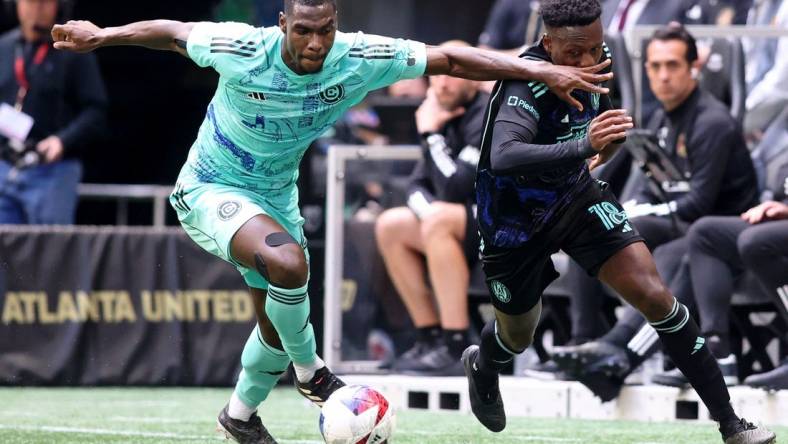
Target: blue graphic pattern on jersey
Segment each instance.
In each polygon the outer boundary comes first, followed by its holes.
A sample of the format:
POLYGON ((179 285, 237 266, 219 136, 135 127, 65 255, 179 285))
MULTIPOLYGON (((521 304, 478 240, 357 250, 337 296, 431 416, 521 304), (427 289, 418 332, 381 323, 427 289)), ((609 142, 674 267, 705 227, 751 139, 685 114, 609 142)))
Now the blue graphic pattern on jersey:
POLYGON ((251 154, 240 148, 222 133, 216 121, 216 117, 214 113, 214 106, 212 103, 208 108, 207 116, 214 128, 214 139, 218 144, 231 152, 233 156, 240 160, 244 169, 249 172, 253 172, 255 165, 255 161, 251 154))

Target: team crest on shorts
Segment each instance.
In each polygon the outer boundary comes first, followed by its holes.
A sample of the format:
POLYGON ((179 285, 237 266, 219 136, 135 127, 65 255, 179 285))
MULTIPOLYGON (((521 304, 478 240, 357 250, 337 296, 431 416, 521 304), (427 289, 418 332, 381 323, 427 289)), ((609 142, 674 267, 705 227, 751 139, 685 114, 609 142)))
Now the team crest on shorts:
POLYGON ((226 221, 231 219, 238 214, 242 207, 240 203, 236 201, 226 201, 219 205, 218 210, 218 216, 221 220, 226 221))
POLYGON ((490 284, 493 294, 497 299, 504 303, 508 303, 511 299, 511 294, 508 288, 501 282, 497 280, 493 280, 490 284))
POLYGON ((342 84, 339 84, 328 87, 319 93, 319 98, 323 103, 328 105, 332 105, 337 103, 343 99, 345 95, 345 90, 342 84))

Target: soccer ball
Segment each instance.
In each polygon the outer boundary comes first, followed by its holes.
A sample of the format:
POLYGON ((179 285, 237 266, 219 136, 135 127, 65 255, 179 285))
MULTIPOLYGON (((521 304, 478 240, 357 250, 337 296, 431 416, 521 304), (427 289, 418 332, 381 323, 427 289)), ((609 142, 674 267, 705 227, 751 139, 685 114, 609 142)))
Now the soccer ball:
POLYGON ((334 392, 323 405, 319 421, 319 425, 322 436, 327 444, 384 444, 391 437, 395 422, 393 412, 384 396, 377 391, 369 387, 361 385, 349 385, 341 388, 334 392))

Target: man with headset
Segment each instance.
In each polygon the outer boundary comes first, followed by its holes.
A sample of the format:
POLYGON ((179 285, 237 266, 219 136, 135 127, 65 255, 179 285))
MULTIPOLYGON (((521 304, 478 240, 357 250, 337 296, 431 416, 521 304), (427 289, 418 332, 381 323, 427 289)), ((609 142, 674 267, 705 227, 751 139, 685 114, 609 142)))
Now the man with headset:
POLYGON ((82 169, 80 162, 74 157, 78 150, 97 137, 103 128, 107 97, 95 56, 54 51, 49 33, 65 3, 57 0, 18 0, 15 5, 20 26, 0 36, 0 224, 64 224, 73 223, 77 199, 77 186, 81 179, 82 169))

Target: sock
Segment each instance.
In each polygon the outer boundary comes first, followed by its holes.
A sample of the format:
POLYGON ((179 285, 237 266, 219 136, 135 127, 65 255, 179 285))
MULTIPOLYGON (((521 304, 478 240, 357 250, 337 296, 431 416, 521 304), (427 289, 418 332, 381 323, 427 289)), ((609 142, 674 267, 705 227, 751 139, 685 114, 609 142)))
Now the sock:
POLYGON ((500 338, 497 332, 497 321, 489 321, 482 329, 481 337, 480 352, 476 360, 476 364, 482 373, 492 376, 499 374, 513 359, 515 355, 521 353, 512 350, 507 347, 500 338))
POLYGON ((663 344, 664 349, 676 365, 687 378, 707 407, 712 416, 717 422, 724 423, 734 420, 738 420, 730 403, 730 397, 719 367, 714 357, 705 345, 705 339, 700 336, 699 328, 686 307, 674 299, 673 308, 665 318, 650 324, 656 329, 663 344))
POLYGON ((255 413, 256 409, 248 406, 246 403, 241 400, 234 391, 228 405, 228 415, 232 418, 247 422, 251 416, 251 415, 255 413))
POLYGON ((460 330, 443 330, 444 341, 448 348, 450 354, 454 357, 458 359, 460 358, 463 352, 470 344, 468 337, 467 329, 460 330))
POLYGON ((294 368, 298 381, 302 382, 302 383, 310 381, 313 378, 316 371, 326 366, 321 358, 317 357, 313 363, 307 364, 294 364, 294 368))
POLYGON ((432 345, 440 339, 441 335, 441 329, 438 324, 422 327, 417 328, 417 340, 422 342, 428 344, 432 345))
POLYGON ((286 289, 277 287, 273 284, 269 284, 265 305, 266 313, 279 334, 284 350, 296 366, 308 367, 313 365, 318 358, 316 352, 316 343, 312 325, 309 320, 310 308, 306 285, 295 289, 286 289))
POLYGON ((260 403, 264 401, 281 376, 286 370, 291 360, 286 353, 271 346, 264 342, 257 325, 249 336, 242 353, 241 360, 242 368, 233 394, 231 398, 228 413, 233 418, 247 421, 260 403))

